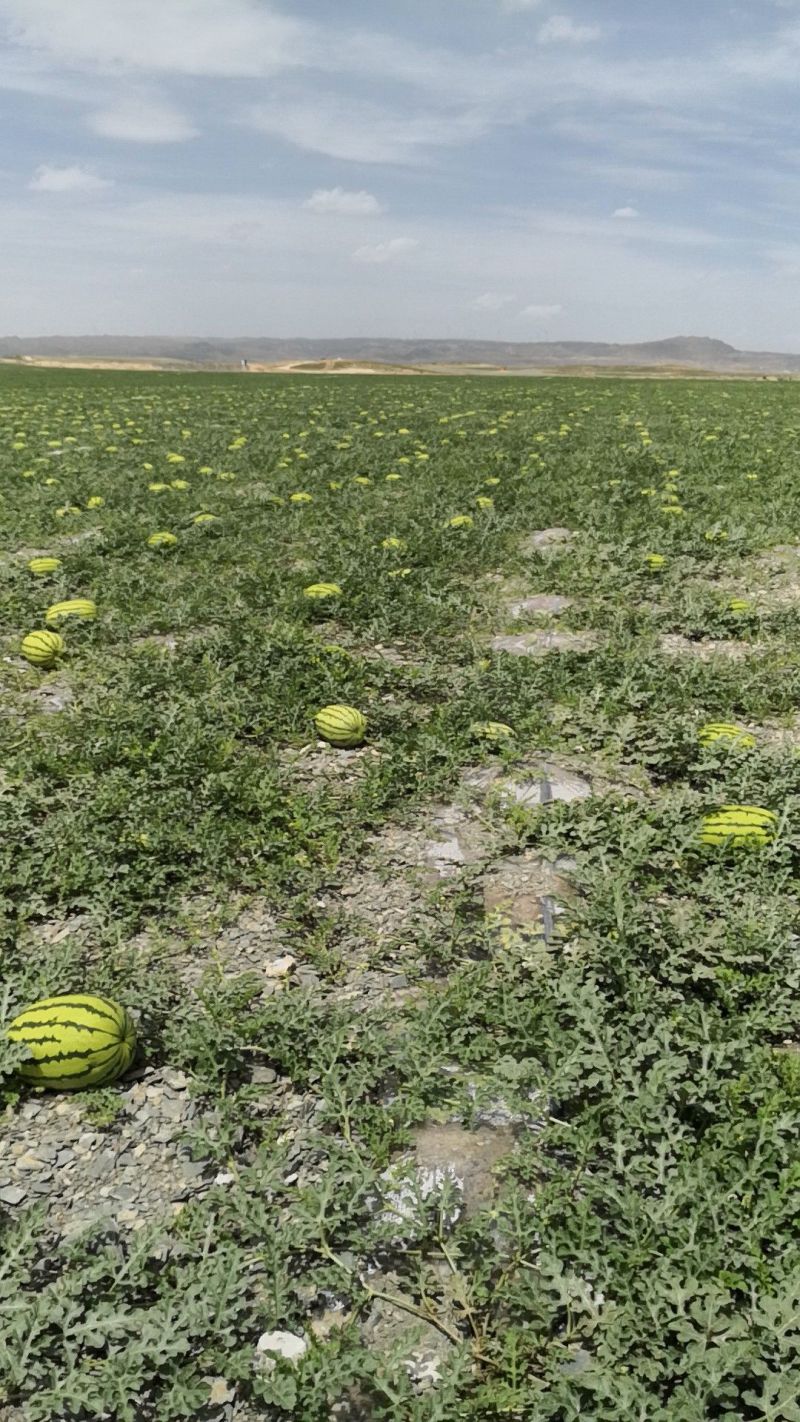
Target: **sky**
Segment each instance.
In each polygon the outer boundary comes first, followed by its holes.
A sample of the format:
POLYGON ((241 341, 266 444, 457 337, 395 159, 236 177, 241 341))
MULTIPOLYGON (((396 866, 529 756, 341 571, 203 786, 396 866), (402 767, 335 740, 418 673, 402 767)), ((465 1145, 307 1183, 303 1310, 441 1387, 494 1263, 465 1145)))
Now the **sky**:
POLYGON ((800 0, 292 0, 0 0, 0 335, 89 334, 446 338, 640 341, 682 334, 715 336, 744 349, 800 350, 800 0))

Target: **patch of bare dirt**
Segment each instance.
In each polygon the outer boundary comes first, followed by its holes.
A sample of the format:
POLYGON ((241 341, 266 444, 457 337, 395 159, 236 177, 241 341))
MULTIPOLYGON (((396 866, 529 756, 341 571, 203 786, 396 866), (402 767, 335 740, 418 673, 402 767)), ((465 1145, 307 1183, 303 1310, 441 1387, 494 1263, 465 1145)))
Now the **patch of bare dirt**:
POLYGON ((493 636, 490 645, 492 650, 518 656, 541 657, 553 652, 589 652, 595 650, 599 641, 597 634, 590 631, 557 631, 549 629, 538 629, 524 633, 493 636))
POLYGON ((661 649, 666 655, 691 657, 703 661, 708 661, 716 657, 725 658, 729 660, 741 660, 749 656, 762 654, 767 650, 763 643, 750 643, 734 640, 703 639, 692 640, 679 634, 669 633, 661 636, 659 640, 661 649))

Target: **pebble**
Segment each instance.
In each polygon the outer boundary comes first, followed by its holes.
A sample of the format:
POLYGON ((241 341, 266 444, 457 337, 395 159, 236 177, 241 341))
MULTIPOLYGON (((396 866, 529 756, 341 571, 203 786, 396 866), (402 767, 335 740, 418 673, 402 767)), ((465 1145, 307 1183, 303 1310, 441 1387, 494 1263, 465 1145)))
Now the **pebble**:
POLYGON ((19 1186, 6 1186, 0 1190, 0 1202, 9 1206, 16 1206, 23 1202, 26 1195, 26 1190, 19 1186))
POLYGON ((295 975, 299 986, 306 987, 315 987, 319 986, 320 980, 319 974, 313 970, 309 969, 303 969, 295 975))
POLYGON ((279 978, 287 976, 293 972, 297 965, 297 961, 291 954, 286 954, 265 964, 263 969, 264 973, 267 978, 279 978))
POLYGON ((262 1334, 256 1344, 256 1353, 260 1356, 257 1360, 261 1367, 271 1372, 275 1365, 274 1357, 281 1357, 295 1365, 308 1349, 308 1343, 304 1338, 289 1332, 278 1330, 262 1334))
POLYGON ((28 1190, 35 1194, 48 1195, 52 1192, 53 1186, 53 1178, 49 1171, 46 1176, 42 1176, 32 1179, 28 1184, 28 1190))
POLYGON ((18 1171, 34 1171, 38 1172, 41 1168, 43 1162, 30 1152, 26 1152, 18 1157, 15 1162, 15 1169, 18 1171))

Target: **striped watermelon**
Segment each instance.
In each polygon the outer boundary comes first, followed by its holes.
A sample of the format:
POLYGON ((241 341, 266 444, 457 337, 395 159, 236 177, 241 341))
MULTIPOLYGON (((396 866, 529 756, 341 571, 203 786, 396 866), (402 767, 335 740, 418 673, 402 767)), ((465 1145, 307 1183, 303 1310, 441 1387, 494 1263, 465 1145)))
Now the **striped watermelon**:
POLYGON ((41 630, 28 633, 22 641, 20 649, 23 657, 33 665, 45 667, 50 666, 63 651, 65 644, 63 639, 59 634, 49 631, 41 630))
POLYGON ((55 571, 61 566, 61 560, 57 558, 48 556, 42 556, 31 559, 28 564, 28 569, 38 576, 43 576, 55 571))
POLYGON ((315 724, 318 734, 333 745, 344 748, 351 748, 357 746, 363 741, 366 730, 367 722, 363 714, 356 709, 345 705, 333 705, 323 708, 315 717, 315 724))
POLYGON ((343 591, 338 584, 332 583, 320 583, 310 585, 304 588, 304 593, 307 598, 319 600, 341 596, 343 591))
POLYGON ((470 727, 470 734, 477 738, 496 743, 514 738, 514 731, 508 724, 492 721, 473 723, 470 727))
POLYGON ((707 723, 700 727, 698 734, 698 738, 701 744, 705 746, 720 743, 725 743, 736 746, 742 749, 753 749, 756 744, 756 738, 744 728, 732 723, 707 723))
POLYGON ((736 846, 763 847, 775 838, 777 827, 777 818, 774 813, 761 807, 749 805, 725 805, 717 812, 704 817, 700 834, 701 844, 708 846, 717 846, 721 845, 736 846))
POLYGON ((29 1047, 32 1056, 18 1068, 19 1075, 28 1082, 56 1090, 74 1090, 110 1084, 127 1070, 134 1056, 136 1045, 135 1026, 127 1010, 111 1000, 83 994, 69 994, 43 999, 24 1010, 11 1023, 7 1030, 9 1039, 29 1047))
POLYGON ((46 615, 46 620, 49 625, 58 625, 60 621, 71 616, 76 616, 82 619, 93 619, 96 615, 97 609, 95 603, 88 599, 77 598, 57 603, 49 608, 46 615))

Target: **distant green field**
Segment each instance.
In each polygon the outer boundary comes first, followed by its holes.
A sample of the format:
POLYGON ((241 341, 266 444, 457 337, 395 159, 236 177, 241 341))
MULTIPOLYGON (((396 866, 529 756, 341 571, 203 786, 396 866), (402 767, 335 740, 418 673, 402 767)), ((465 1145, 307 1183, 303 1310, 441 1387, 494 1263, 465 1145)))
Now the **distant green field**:
POLYGON ((15 1077, 21 1049, 0 1045, 6 1144, 0 1169, 0 1416, 2 1422, 332 1419, 605 1422, 796 1422, 800 1415, 798 904, 800 857, 800 391, 794 384, 603 380, 312 378, 2 370, 0 833, 3 1020, 44 995, 83 991, 114 997, 137 1019, 141 1052, 132 1076, 98 1092, 35 1095, 15 1077), (28 665, 19 646, 56 602, 90 598, 98 616, 59 625, 66 649, 50 670, 28 665), (773 811, 778 832, 764 844, 702 844, 702 819, 733 803, 773 811), (314 715, 341 703, 367 716, 364 747, 343 751, 317 742, 314 715), (287 1331, 307 1345, 296 1363, 255 1351, 260 1335, 287 1331), (731 723, 750 737, 704 739, 705 723, 731 723), (36 576, 27 564, 41 555, 61 559, 54 573, 36 576), (192 1187, 170 1196, 167 1177, 184 1171, 192 1187), (481 734, 485 722, 511 728, 499 742, 481 734), (304 593, 319 583, 341 590, 325 600, 304 593))

